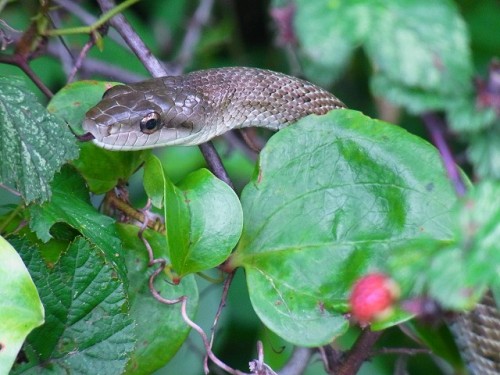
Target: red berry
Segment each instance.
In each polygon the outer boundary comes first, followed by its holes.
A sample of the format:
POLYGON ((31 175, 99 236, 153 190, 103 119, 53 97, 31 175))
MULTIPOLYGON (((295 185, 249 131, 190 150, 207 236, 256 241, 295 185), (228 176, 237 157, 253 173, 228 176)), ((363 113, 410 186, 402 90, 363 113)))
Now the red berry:
POLYGON ((399 295, 398 288, 395 282, 385 275, 380 273, 373 273, 360 278, 354 285, 349 300, 352 315, 360 324, 364 325, 386 316, 392 309, 392 305, 394 301, 399 295))

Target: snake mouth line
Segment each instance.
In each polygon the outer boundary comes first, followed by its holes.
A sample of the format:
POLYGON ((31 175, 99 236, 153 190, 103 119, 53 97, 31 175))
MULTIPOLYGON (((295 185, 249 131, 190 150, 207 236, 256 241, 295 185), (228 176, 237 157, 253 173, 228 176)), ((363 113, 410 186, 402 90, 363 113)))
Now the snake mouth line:
POLYGON ((86 132, 88 133, 80 134, 82 135, 75 134, 75 137, 81 142, 86 142, 91 141, 95 139, 95 136, 90 132, 86 132))

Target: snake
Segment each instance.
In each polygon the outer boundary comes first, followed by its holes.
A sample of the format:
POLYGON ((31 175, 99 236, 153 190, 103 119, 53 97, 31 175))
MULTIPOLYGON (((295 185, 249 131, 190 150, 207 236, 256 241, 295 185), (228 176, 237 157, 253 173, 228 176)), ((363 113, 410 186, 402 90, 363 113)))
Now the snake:
MULTIPOLYGON (((137 150, 174 145, 197 145, 208 141, 233 129, 257 127, 279 130, 310 114, 322 115, 332 110, 346 108, 345 104, 329 92, 305 80, 269 70, 243 67, 225 67, 192 72, 184 75, 161 77, 135 83, 114 86, 105 92, 101 101, 87 112, 83 124, 84 129, 96 145, 105 149, 117 151, 137 150)), ((492 295, 487 295, 474 311, 459 315, 452 325, 461 352, 473 375, 500 375, 500 315, 492 295)))
POLYGON ((251 127, 262 127, 274 130, 278 130, 310 114, 322 115, 333 109, 346 108, 344 104, 331 93, 307 81, 268 70, 240 67, 228 67, 197 71, 183 75, 162 77, 131 84, 114 86, 105 92, 101 101, 87 112, 82 128, 94 136, 93 142, 103 148, 111 150, 135 150, 174 145, 197 145, 208 141, 233 129, 251 127))

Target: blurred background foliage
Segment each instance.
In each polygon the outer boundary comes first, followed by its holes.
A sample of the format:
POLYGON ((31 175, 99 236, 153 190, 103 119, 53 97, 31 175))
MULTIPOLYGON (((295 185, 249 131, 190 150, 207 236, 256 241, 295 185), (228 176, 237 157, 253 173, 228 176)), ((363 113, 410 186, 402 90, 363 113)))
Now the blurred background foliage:
MULTIPOLYGON (((239 65, 260 67, 302 76, 321 84, 339 97, 350 107, 371 116, 402 124, 407 130, 427 139, 427 133, 415 111, 397 107, 373 95, 370 80, 376 68, 366 49, 354 47, 363 45, 361 33, 376 35, 385 31, 380 29, 363 29, 361 14, 356 15, 359 24, 346 25, 346 35, 352 38, 349 45, 331 44, 332 51, 324 51, 320 41, 327 37, 322 21, 304 13, 296 14, 295 27, 307 29, 310 35, 302 36, 301 43, 314 43, 308 48, 327 55, 329 67, 321 69, 322 60, 311 62, 304 58, 293 30, 286 34, 286 15, 273 13, 273 9, 289 6, 288 1, 240 0, 216 0, 206 25, 202 28, 199 39, 194 46, 185 46, 186 36, 195 21, 193 15, 201 2, 192 0, 143 0, 124 12, 127 18, 155 55, 175 70, 189 71, 206 68, 239 65), (285 26, 275 22, 281 19, 285 26)), ((266 349, 266 362, 274 368, 279 368, 289 357, 293 348, 265 328, 253 312, 242 272, 238 272, 231 288, 226 309, 223 313, 214 351, 233 368, 247 369, 249 359, 256 357, 255 342, 259 339, 263 341, 266 349)), ((475 76, 486 77, 492 59, 500 50, 500 3, 496 0, 436 1, 456 8, 465 22, 472 59, 471 73, 475 76)), ((102 49, 92 48, 88 58, 110 68, 124 70, 124 80, 133 81, 149 77, 146 70, 112 31, 104 40, 102 49)), ((445 374, 449 369, 441 359, 427 356, 407 356, 386 355, 376 357, 362 368, 361 374, 391 374, 405 361, 411 374, 445 374)), ((168 174, 174 182, 204 165, 204 161, 196 147, 169 147, 156 151, 163 161, 168 174)), ((63 65, 57 57, 57 50, 62 48, 57 38, 50 38, 55 52, 39 56, 29 65, 54 93, 65 85, 69 67, 63 65)), ((200 374, 202 370, 202 351, 199 338, 193 333, 188 341, 170 363, 156 374, 200 374)), ((223 141, 216 141, 216 145, 237 188, 241 189, 253 173, 254 159, 223 141)), ((17 31, 26 30, 39 11, 39 2, 34 0, 1 1, 0 18, 17 31)), ((209 329, 219 302, 220 288, 200 279, 200 306, 196 321, 205 329, 209 329)), ((394 327, 386 332, 378 346, 411 347, 415 344, 394 327)), ((0 64, 0 76, 21 76, 44 103, 48 100, 17 67, 0 64)), ((68 35, 63 38, 65 45, 77 52, 88 40, 88 35, 68 35)), ((56 27, 80 26, 83 22, 66 12, 53 19, 56 27)), ((464 168, 472 170, 465 157, 467 145, 464 139, 455 139, 453 146, 464 168)), ((145 202, 138 174, 130 185, 132 198, 139 205, 145 202)), ((95 74, 96 69, 90 67, 79 72, 78 79, 117 80, 105 74, 95 74)), ((75 1, 92 16, 100 11, 94 1, 75 1)), ((324 370, 321 362, 316 358, 308 368, 306 375, 324 374, 324 370)), ((448 331, 442 329, 437 345, 448 346, 451 341, 448 331)), ((355 329, 338 343, 342 347, 349 347, 356 334, 355 329)), ((420 7, 421 14, 415 16, 419 22, 435 9, 426 1, 428 9, 420 7)), ((11 202, 13 197, 0 189, 0 204, 11 202)), ((297 8, 313 12, 305 0, 296 2, 297 8)), ((333 7, 348 3, 340 0, 331 0, 327 3, 333 7)), ((416 2, 408 0, 401 2, 401 8, 415 6, 416 2)), ((472 85, 471 77, 465 76, 462 80, 472 85)), ((441 26, 419 24, 422 28, 441 26)), ((371 54, 376 53, 379 46, 372 47, 371 54)), ((410 10, 404 17, 413 17, 410 10)), ((383 7, 383 1, 374 2, 383 7)), ((317 0, 306 0, 312 4, 317 0)))

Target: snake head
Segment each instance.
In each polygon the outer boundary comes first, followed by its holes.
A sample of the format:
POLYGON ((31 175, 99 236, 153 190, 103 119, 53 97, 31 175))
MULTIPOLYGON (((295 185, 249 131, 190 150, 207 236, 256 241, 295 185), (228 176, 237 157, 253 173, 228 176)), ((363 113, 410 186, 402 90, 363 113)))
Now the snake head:
POLYGON ((201 95, 184 87, 179 77, 165 77, 161 79, 150 80, 132 84, 115 86, 106 91, 99 103, 87 112, 83 124, 84 130, 94 135, 94 143, 103 148, 113 150, 136 150, 176 144, 190 145, 202 143, 206 139, 203 135, 204 121, 206 110, 203 106, 204 101, 201 95))

